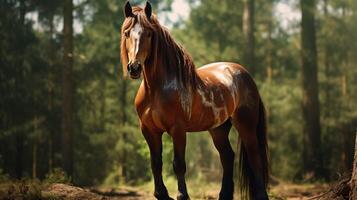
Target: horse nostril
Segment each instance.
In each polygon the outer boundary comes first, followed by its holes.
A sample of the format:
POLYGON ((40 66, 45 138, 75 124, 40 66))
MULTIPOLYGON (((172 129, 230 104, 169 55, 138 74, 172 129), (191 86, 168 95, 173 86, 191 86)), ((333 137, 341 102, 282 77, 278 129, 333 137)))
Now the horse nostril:
POLYGON ((140 69, 141 71, 142 67, 141 64, 138 64, 137 69, 140 69))
POLYGON ((133 65, 129 64, 127 66, 127 71, 130 72, 131 72, 131 68, 132 66, 133 65))
POLYGON ((133 70, 137 71, 137 70, 141 69, 141 64, 139 63, 135 63, 131 65, 132 69, 133 70))

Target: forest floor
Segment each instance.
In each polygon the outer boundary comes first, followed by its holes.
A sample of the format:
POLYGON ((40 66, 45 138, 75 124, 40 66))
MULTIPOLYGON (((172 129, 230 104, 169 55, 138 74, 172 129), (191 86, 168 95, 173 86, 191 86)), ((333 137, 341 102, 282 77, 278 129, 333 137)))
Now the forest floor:
MULTIPOLYGON (((10 183, 12 184, 0 184, 0 200, 25 199, 63 200, 62 199, 88 200, 154 200, 152 193, 145 187, 133 188, 135 187, 109 188, 102 187, 100 188, 83 188, 62 184, 50 184, 38 186, 28 185, 20 183, 16 184, 10 183)), ((329 187, 327 184, 307 184, 301 185, 285 183, 270 188, 270 199, 275 200, 293 200, 316 199, 312 197, 317 197, 327 191, 329 187)), ((217 199, 219 191, 219 185, 215 185, 205 192, 199 191, 193 191, 193 188, 190 188, 191 199, 204 200, 217 199)), ((174 197, 173 192, 171 192, 171 196, 174 197)))

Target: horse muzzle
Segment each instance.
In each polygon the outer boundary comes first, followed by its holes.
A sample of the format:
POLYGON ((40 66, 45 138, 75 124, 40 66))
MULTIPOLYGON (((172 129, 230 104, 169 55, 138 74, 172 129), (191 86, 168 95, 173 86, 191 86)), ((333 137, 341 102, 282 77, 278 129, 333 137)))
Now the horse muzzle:
POLYGON ((135 79, 136 79, 140 78, 142 69, 142 66, 139 61, 138 61, 131 63, 130 61, 127 66, 127 70, 130 76, 130 78, 135 79))

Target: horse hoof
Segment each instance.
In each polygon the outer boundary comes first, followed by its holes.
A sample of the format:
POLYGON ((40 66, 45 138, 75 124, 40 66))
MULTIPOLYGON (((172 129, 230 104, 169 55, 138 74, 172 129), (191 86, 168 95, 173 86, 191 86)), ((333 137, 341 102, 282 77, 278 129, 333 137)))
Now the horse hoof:
POLYGON ((166 197, 161 197, 155 196, 157 200, 174 200, 174 199, 168 196, 166 197))
POLYGON ((160 194, 156 192, 155 191, 154 196, 155 196, 157 200, 175 200, 169 196, 167 192, 168 191, 164 192, 163 194, 160 194))
POLYGON ((255 197, 257 200, 269 200, 269 197, 266 195, 263 195, 255 197))
POLYGON ((177 200, 190 200, 190 198, 189 198, 188 194, 184 194, 180 193, 177 195, 177 200))
POLYGON ((219 200, 232 200, 233 199, 233 195, 229 194, 231 195, 221 194, 219 196, 219 200))

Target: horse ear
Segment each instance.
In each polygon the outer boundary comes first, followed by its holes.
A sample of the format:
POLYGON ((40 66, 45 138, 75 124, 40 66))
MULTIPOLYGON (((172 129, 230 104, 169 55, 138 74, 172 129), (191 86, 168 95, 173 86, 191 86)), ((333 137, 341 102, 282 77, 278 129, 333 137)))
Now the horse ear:
POLYGON ((152 14, 152 7, 150 2, 148 1, 147 0, 146 5, 144 11, 145 9, 145 13, 148 19, 150 19, 152 14))
POLYGON ((133 17, 134 15, 132 11, 132 8, 129 1, 130 0, 126 1, 124 9, 124 13, 126 18, 129 17, 133 17))

